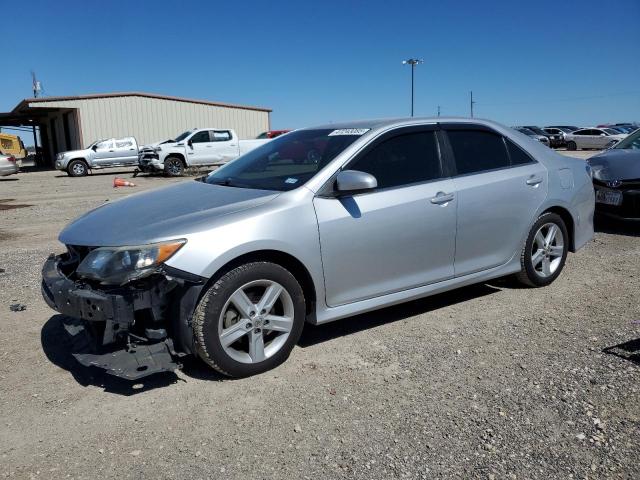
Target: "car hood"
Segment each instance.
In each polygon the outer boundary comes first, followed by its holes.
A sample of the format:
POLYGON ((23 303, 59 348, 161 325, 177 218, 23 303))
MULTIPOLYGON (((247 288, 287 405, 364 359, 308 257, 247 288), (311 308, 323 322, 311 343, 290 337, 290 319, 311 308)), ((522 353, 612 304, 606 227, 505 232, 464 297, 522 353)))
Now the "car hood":
POLYGON ((629 180, 640 179, 640 150, 628 149, 610 149, 592 157, 587 161, 594 171, 594 178, 604 181, 615 180, 629 180))
POLYGON ((61 152, 63 156, 82 156, 86 154, 86 153, 90 151, 89 149, 86 149, 82 150, 73 150, 69 151, 61 152))
POLYGON ((70 223, 59 235, 59 240, 66 245, 99 246, 119 246, 151 243, 170 238, 177 238, 209 228, 213 222, 223 216, 260 205, 278 196, 279 192, 237 188, 209 184, 198 181, 186 181, 175 185, 133 195, 112 203, 107 203, 87 213, 70 223))

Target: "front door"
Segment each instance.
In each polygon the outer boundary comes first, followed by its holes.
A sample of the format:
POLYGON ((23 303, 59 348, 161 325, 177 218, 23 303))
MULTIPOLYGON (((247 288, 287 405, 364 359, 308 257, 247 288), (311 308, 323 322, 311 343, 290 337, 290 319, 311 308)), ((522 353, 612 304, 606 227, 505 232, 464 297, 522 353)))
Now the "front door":
POLYGON ((114 145, 114 139, 109 139, 100 142, 95 145, 94 149, 93 162, 92 161, 93 166, 107 166, 111 164, 117 156, 114 145))
POLYGON ((485 127, 469 125, 444 126, 454 159, 456 173, 453 180, 458 199, 455 275, 458 277, 506 264, 522 247, 522 241, 534 220, 535 214, 546 197, 547 185, 547 173, 545 168, 509 139, 503 137, 498 133, 485 127))
POLYGON ((379 296, 452 278, 455 245, 456 212, 457 202, 452 180, 443 177, 441 160, 434 130, 427 127, 398 129, 379 138, 347 165, 344 169, 364 171, 376 177, 379 187, 371 191, 351 196, 335 197, 331 193, 317 196, 314 201, 318 221, 325 281, 326 301, 329 306, 336 306, 379 296))
POLYGON ((213 146, 214 144, 211 140, 209 130, 201 130, 192 135, 192 136, 187 142, 187 146, 186 150, 188 159, 190 165, 204 165, 210 163, 210 160, 213 155, 213 146))
POLYGON ((137 148, 135 142, 133 138, 123 138, 121 139, 116 139, 114 145, 117 156, 118 163, 125 165, 138 165, 138 153, 137 148))
POLYGON ((232 133, 228 130, 213 130, 211 132, 214 143, 214 149, 216 153, 216 156, 219 156, 221 160, 212 162, 213 163, 225 163, 238 157, 239 147, 239 141, 233 138, 232 133))

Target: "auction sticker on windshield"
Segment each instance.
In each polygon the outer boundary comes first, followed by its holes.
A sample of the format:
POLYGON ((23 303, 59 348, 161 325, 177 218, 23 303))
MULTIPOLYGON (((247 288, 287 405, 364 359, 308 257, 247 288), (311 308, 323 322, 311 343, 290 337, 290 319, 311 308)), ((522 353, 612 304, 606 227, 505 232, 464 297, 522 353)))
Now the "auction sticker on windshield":
POLYGON ((364 134, 370 130, 369 128, 362 129, 352 128, 350 129, 339 129, 335 130, 328 134, 328 136, 338 136, 343 135, 360 136, 364 134))

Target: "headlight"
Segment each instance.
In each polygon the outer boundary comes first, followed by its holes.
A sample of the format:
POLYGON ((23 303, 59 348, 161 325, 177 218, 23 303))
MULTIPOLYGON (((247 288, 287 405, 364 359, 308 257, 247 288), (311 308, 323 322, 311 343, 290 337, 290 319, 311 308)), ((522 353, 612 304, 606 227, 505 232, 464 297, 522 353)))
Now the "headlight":
POLYGON ((107 285, 122 285, 129 282, 152 274, 158 271, 159 267, 172 256, 187 242, 183 239, 165 242, 139 246, 111 247, 102 247, 91 251, 78 266, 77 273, 79 277, 95 280, 107 285))
POLYGON ((65 156, 64 155, 63 153, 58 153, 56 157, 59 160, 63 160, 61 159, 65 156))
POLYGON ((153 151, 158 152, 160 152, 162 150, 161 146, 157 146, 153 148, 153 151))

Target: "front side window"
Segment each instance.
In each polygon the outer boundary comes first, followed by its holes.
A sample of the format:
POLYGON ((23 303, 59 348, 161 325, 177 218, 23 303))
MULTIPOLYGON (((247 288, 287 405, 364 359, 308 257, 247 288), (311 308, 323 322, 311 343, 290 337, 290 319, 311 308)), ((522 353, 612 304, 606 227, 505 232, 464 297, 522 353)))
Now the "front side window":
POLYGON ((573 135, 577 135, 579 136, 586 135, 590 134, 588 132, 590 131, 586 130, 578 130, 573 132, 573 135))
POLYGON ((98 142, 95 147, 96 150, 101 151, 108 150, 113 148, 113 141, 111 140, 103 140, 105 141, 98 142))
POLYGON ((191 143, 208 143, 211 141, 210 138, 209 131, 205 130, 206 131, 201 131, 194 134, 190 139, 191 143))
POLYGON ((361 171, 371 174, 376 178, 379 188, 389 188, 437 179, 442 176, 436 140, 434 131, 403 134, 389 139, 377 145, 349 165, 347 169, 361 171))
POLYGON ((133 147, 133 145, 132 141, 128 140, 117 140, 116 143, 116 148, 121 149, 133 147))
POLYGON ((511 166, 502 137, 499 135, 488 131, 480 130, 449 130, 447 133, 454 154, 457 173, 461 175, 507 167, 511 166))
POLYGON ((272 140, 214 171, 205 179, 206 183, 231 187, 259 189, 264 190, 285 191, 292 190, 304 184, 368 130, 368 129, 316 129, 312 130, 299 130, 272 140))

